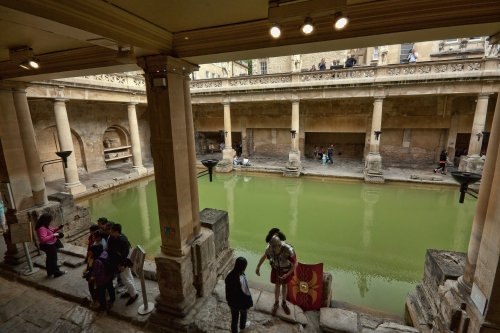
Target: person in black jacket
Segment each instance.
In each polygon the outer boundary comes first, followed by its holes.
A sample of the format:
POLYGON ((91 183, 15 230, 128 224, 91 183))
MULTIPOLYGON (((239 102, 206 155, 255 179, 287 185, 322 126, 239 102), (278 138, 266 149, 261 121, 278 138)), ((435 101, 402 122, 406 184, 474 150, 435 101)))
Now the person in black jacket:
POLYGON ((231 310, 231 333, 238 333, 238 320, 239 318, 239 328, 242 330, 249 326, 249 321, 247 324, 247 310, 253 306, 253 302, 246 277, 244 273, 247 266, 247 260, 243 257, 238 257, 235 262, 234 268, 227 276, 225 280, 226 299, 231 310))

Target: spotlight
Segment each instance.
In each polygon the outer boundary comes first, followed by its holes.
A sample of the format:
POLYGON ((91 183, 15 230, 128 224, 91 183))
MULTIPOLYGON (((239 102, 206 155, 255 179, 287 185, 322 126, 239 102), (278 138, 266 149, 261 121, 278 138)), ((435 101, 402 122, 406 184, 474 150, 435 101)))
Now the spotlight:
POLYGON ((338 12, 334 15, 335 21, 334 26, 335 30, 341 30, 345 28, 349 22, 348 18, 341 13, 343 12, 338 12))
POLYGON ((39 60, 35 58, 30 58, 20 63, 19 66, 24 69, 28 70, 33 69, 37 69, 40 67, 39 62, 39 60))
POLYGON ((308 35, 312 33, 314 29, 314 27, 312 23, 312 19, 310 17, 306 17, 304 21, 304 23, 301 28, 301 31, 306 35, 308 35))
POLYGON ((270 35, 274 38, 276 39, 280 37, 281 35, 281 29, 279 25, 277 24, 273 24, 273 25, 270 29, 270 35))
POLYGON ((35 58, 33 58, 28 61, 29 66, 34 69, 38 69, 39 67, 39 60, 35 58))

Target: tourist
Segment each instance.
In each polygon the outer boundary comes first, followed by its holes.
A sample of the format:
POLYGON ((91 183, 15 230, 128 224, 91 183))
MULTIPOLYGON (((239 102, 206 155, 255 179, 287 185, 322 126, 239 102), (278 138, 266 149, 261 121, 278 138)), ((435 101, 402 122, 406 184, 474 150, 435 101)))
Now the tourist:
POLYGON ((226 143, 222 142, 219 144, 220 149, 221 153, 225 148, 225 144, 226 143))
POLYGON ((418 55, 416 51, 414 50, 416 49, 412 49, 409 51, 408 58, 407 56, 408 63, 415 63, 417 61, 418 55))
POLYGON ((89 292, 91 297, 90 302, 91 300, 90 307, 93 308, 96 306, 98 299, 97 294, 97 290, 95 285, 95 281, 91 278, 92 276, 92 268, 94 260, 94 257, 90 249, 95 244, 91 244, 88 248, 87 254, 86 257, 86 267, 84 271, 83 272, 82 277, 87 281, 89 292))
POLYGON ((215 144, 211 143, 209 145, 209 151, 212 155, 214 151, 214 145, 215 144))
POLYGON ((2 194, 0 192, 0 224, 3 232, 5 232, 7 231, 7 227, 5 214, 5 210, 3 202, 2 194))
POLYGON ((238 318, 239 320, 239 328, 242 330, 249 326, 251 322, 247 322, 247 310, 253 306, 253 300, 248 286, 248 282, 244 272, 247 266, 247 260, 243 257, 238 257, 235 262, 234 268, 230 272, 225 279, 225 285, 226 299, 231 311, 231 333, 238 333, 238 318))
POLYGON ((103 246, 103 249, 107 251, 107 234, 104 232, 100 230, 97 230, 94 235, 94 241, 93 245, 97 245, 99 244, 103 246))
POLYGON ((292 279, 293 275, 298 263, 297 262, 294 249, 288 244, 284 242, 286 239, 285 235, 277 228, 271 229, 266 237, 266 241, 268 245, 263 256, 260 259, 256 269, 257 276, 260 276, 260 267, 266 258, 269 260, 272 268, 271 275, 271 283, 275 284, 275 302, 272 309, 272 314, 275 315, 279 306, 280 287, 281 287, 282 305, 284 312, 288 315, 290 314, 290 310, 286 302, 288 292, 287 285, 292 279))
POLYGON ((345 68, 351 68, 355 66, 357 62, 357 60, 351 55, 349 55, 345 62, 345 68))
POLYGON ((100 304, 99 310, 103 311, 108 311, 111 307, 115 300, 115 292, 113 284, 113 274, 109 268, 109 261, 108 253, 104 251, 101 245, 93 245, 90 249, 90 256, 93 261, 92 268, 90 272, 89 283, 95 284, 95 293, 100 304), (106 290, 109 295, 109 305, 106 299, 106 290))
POLYGON ((439 170, 442 174, 446 175, 446 166, 447 156, 448 154, 446 150, 442 150, 439 161, 439 167, 436 169, 434 169, 434 173, 437 173, 439 170))
POLYGON ((329 163, 333 164, 333 159, 334 147, 332 143, 328 148, 327 150, 328 160, 329 163))
POLYGON ((108 242, 108 253, 110 262, 119 274, 121 281, 127 289, 127 292, 121 295, 121 298, 129 298, 126 304, 127 306, 137 301, 138 295, 130 267, 124 267, 124 263, 128 257, 130 250, 130 244, 126 236, 122 234, 121 224, 115 223, 111 227, 111 233, 108 242), (120 265, 123 269, 119 271, 120 265))
POLYGON ((323 57, 318 65, 319 70, 323 70, 322 71, 326 70, 326 63, 324 58, 323 57))
POLYGON ((314 160, 317 160, 318 159, 319 151, 318 146, 314 146, 313 155, 314 160))
POLYGON ((106 227, 107 222, 108 224, 108 219, 105 217, 99 217, 97 221, 97 225, 98 225, 100 230, 105 231, 106 227))
POLYGON ((100 229, 99 225, 91 225, 89 228, 89 235, 87 241, 87 255, 89 251, 91 246, 94 245, 95 241, 95 236, 96 232, 100 230, 100 229))
POLYGON ((310 71, 316 71, 317 70, 315 65, 312 65, 312 68, 311 66, 310 71))
POLYGON ((242 165, 242 163, 241 159, 237 156, 236 155, 233 159, 233 165, 242 165))
POLYGON ((57 263, 57 254, 60 242, 59 238, 63 238, 63 234, 58 231, 62 229, 63 225, 56 227, 50 227, 50 223, 52 222, 53 218, 51 214, 47 213, 43 213, 38 219, 36 223, 35 229, 37 233, 39 240, 40 245, 40 249, 46 253, 46 263, 47 277, 55 276, 54 278, 60 277, 67 272, 59 270, 57 263))

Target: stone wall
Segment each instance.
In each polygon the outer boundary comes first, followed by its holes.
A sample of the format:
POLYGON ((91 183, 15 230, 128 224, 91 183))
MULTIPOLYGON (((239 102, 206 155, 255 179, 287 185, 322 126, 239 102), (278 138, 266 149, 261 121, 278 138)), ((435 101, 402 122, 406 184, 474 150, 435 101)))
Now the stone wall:
MULTIPOLYGON (((105 131, 112 126, 120 128, 127 137, 125 141, 130 145, 130 140, 127 110, 127 105, 116 103, 83 102, 70 100, 66 102, 66 106, 73 137, 73 141, 79 174, 84 174, 105 169, 107 166, 104 160, 104 143, 105 131)), ((41 160, 43 161, 57 158, 54 152, 60 150, 54 116, 53 102, 45 100, 30 100, 29 104, 41 160)), ((138 105, 137 112, 143 157, 143 161, 151 161, 151 156, 149 146, 149 126, 145 107, 138 105)), ((45 166, 44 175, 46 182, 64 177, 63 169, 61 164, 54 164, 45 166)))

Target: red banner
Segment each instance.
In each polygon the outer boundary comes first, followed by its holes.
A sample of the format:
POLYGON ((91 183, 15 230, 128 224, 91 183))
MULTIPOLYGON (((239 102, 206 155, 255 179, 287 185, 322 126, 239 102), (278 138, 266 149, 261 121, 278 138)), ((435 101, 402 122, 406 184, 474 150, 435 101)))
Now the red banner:
POLYGON ((292 280, 288 285, 288 300, 292 303, 301 307, 304 311, 309 310, 319 310, 321 306, 322 302, 323 276, 323 263, 311 265, 299 263, 292 280))

